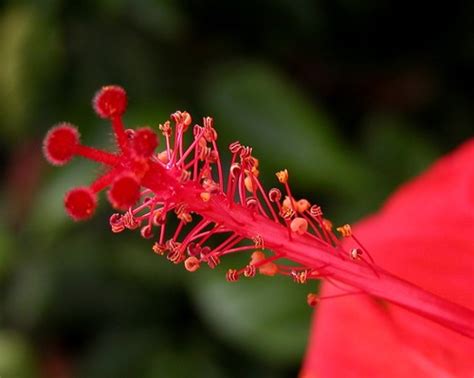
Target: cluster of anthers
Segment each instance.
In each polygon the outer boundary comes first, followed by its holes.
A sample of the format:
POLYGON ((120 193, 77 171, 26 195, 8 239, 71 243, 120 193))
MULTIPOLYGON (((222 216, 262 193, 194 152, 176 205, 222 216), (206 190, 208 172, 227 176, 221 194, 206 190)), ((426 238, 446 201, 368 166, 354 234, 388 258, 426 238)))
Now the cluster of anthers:
MULTIPOLYGON (((325 278, 331 282, 330 274, 326 272, 324 264, 315 267, 297 263, 281 264, 280 260, 288 257, 283 249, 271 245, 270 239, 290 241, 296 236, 305 235, 341 258, 356 260, 369 264, 364 255, 371 257, 353 234, 348 224, 336 229, 344 236, 353 239, 356 245, 348 251, 343 250, 333 231, 332 223, 324 218, 321 208, 305 199, 296 199, 291 193, 287 169, 276 173, 278 180, 284 187, 284 194, 275 187, 266 192, 259 178, 259 160, 253 156, 252 148, 235 142, 230 145, 231 161, 229 169, 225 175, 216 141, 218 136, 211 117, 205 117, 201 125, 193 124, 189 113, 178 111, 171 115, 171 120, 159 125, 158 129, 164 138, 164 146, 158 151, 159 140, 152 128, 126 129, 121 119, 127 105, 126 91, 118 86, 106 86, 99 90, 93 101, 94 108, 99 117, 111 120, 118 151, 113 153, 82 145, 77 128, 69 123, 60 123, 50 130, 44 139, 44 154, 52 165, 64 165, 77 155, 99 162, 107 167, 106 172, 88 186, 69 190, 64 199, 65 210, 75 220, 83 220, 92 216, 97 206, 97 194, 108 187, 107 197, 113 208, 125 211, 110 216, 110 225, 113 232, 139 229, 143 238, 156 240, 152 248, 157 255, 164 255, 175 264, 183 263, 188 271, 194 272, 205 262, 212 270, 219 264, 222 257, 231 253, 252 252, 248 264, 240 269, 228 269, 226 277, 229 282, 237 281, 241 277, 254 277, 257 273, 269 276, 280 274, 288 276, 296 283, 303 284, 312 279, 325 278), (278 226, 279 234, 264 235, 258 232, 250 235, 246 223, 253 223, 257 226, 264 219, 278 226), (193 140, 186 146, 184 134, 192 131, 193 140), (225 238, 217 245, 212 243, 212 237, 218 235, 225 238), (179 222, 167 221, 173 213, 179 222)), ((320 298, 312 293, 308 295, 308 304, 315 305, 320 298)))
MULTIPOLYGON (((324 217, 321 208, 305 199, 296 199, 290 190, 288 173, 286 169, 275 174, 283 189, 272 188, 266 191, 259 178, 259 160, 253 156, 252 148, 235 142, 229 146, 231 157, 229 169, 224 171, 216 142, 218 136, 211 117, 204 118, 202 124, 193 124, 191 116, 186 112, 176 111, 170 119, 157 127, 165 140, 160 149, 157 133, 151 128, 126 129, 121 119, 127 107, 127 97, 123 88, 114 85, 101 88, 92 102, 97 115, 111 122, 118 150, 112 153, 83 145, 76 127, 69 123, 60 123, 50 130, 44 140, 44 153, 48 161, 54 165, 64 165, 77 155, 101 163, 106 171, 91 184, 69 190, 64 199, 65 210, 75 220, 83 220, 92 216, 97 206, 97 194, 107 188, 107 197, 113 208, 124 211, 110 216, 110 225, 113 232, 139 229, 143 238, 154 239, 153 250, 157 255, 164 255, 175 264, 183 263, 188 271, 195 272, 203 263, 214 269, 225 255, 246 252, 250 253, 248 264, 242 268, 227 270, 226 279, 232 282, 242 277, 254 277, 257 273, 268 276, 285 275, 301 285, 310 280, 323 279, 343 290, 338 296, 367 293, 403 306, 462 333, 474 332, 467 321, 472 313, 392 275, 376 265, 365 248, 354 235, 349 224, 335 229, 348 241, 343 246, 334 233, 332 223, 324 217), (168 220, 173 215, 177 218, 177 222, 168 220), (185 133, 191 133, 193 138, 185 138, 185 133)), ((314 306, 323 298, 311 292, 307 298, 309 305, 314 306)))

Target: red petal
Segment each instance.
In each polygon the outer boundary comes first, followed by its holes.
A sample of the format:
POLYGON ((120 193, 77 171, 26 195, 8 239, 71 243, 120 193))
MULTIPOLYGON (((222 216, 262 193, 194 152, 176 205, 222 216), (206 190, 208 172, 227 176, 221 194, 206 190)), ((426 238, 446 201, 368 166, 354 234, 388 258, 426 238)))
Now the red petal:
MULTIPOLYGON (((474 237, 474 141, 470 141, 454 153, 442 159, 427 172, 395 193, 380 213, 355 228, 354 232, 369 250, 379 265, 393 273, 445 298, 474 310, 474 237)), ((474 377, 474 341, 433 323, 412 313, 392 305, 378 302, 368 296, 359 296, 323 301, 319 304, 303 370, 303 376, 340 377, 474 377)), ((323 295, 335 294, 337 290, 325 284, 323 295)))

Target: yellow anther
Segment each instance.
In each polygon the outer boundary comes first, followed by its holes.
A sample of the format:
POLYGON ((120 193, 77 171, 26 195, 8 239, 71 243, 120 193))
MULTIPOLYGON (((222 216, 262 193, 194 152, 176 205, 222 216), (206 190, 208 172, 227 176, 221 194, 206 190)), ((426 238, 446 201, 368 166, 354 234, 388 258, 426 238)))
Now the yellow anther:
POLYGON ((287 169, 284 169, 284 170, 277 172, 276 175, 280 183, 285 184, 287 183, 288 179, 288 173, 287 169))
POLYGON ((287 221, 291 219, 294 216, 295 212, 292 208, 284 206, 282 206, 280 211, 280 215, 283 219, 287 221))
POLYGON ((299 284, 305 284, 307 281, 308 275, 308 271, 306 270, 305 270, 297 272, 295 271, 290 272, 293 279, 293 281, 299 284))
POLYGON ((346 224, 342 226, 337 228, 337 231, 340 232, 343 237, 350 237, 352 234, 351 226, 348 224, 346 224))
POLYGON ((164 124, 159 124, 159 129, 165 137, 170 137, 172 132, 172 129, 170 125, 170 121, 166 121, 164 124))

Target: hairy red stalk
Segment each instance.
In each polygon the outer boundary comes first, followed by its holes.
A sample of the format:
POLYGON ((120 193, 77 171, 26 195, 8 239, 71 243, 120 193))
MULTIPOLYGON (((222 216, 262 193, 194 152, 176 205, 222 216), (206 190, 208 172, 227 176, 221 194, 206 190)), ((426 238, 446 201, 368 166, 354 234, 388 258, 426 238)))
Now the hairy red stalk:
MULTIPOLYGON (((54 165, 65 165, 75 154, 102 163, 110 169, 89 187, 74 188, 66 197, 65 204, 68 213, 75 220, 88 219, 96 208, 96 193, 108 187, 108 198, 114 208, 126 210, 124 214, 113 214, 109 221, 113 232, 140 228, 141 236, 147 239, 157 237, 152 250, 158 254, 167 254, 167 258, 174 263, 183 263, 187 270, 196 271, 203 262, 215 269, 224 255, 254 250, 248 265, 240 269, 230 269, 226 276, 229 281, 237 281, 241 276, 252 277, 257 273, 271 276, 277 274, 289 276, 297 283, 304 284, 307 280, 324 279, 338 287, 344 287, 345 295, 365 293, 392 302, 464 335, 474 338, 474 312, 430 293, 378 267, 369 253, 353 233, 349 225, 336 228, 342 236, 353 242, 353 248, 344 249, 332 230, 332 223, 324 218, 320 207, 303 199, 295 200, 290 189, 288 170, 283 170, 276 174, 287 195, 283 200, 279 189, 273 188, 267 193, 259 180, 258 160, 252 155, 252 149, 235 142, 229 146, 232 156, 226 183, 217 144, 217 133, 210 117, 203 118, 203 126, 197 125, 192 126, 193 141, 186 147, 183 134, 191 127, 192 119, 187 112, 176 112, 171 115, 174 127, 169 120, 159 127, 165 139, 165 149, 156 152, 158 141, 155 133, 149 128, 132 130, 124 128, 121 117, 125 110, 127 102, 125 90, 117 86, 106 86, 99 91, 94 100, 94 106, 98 115, 111 121, 119 151, 115 154, 80 145, 79 134, 74 126, 65 122, 52 129, 45 138, 44 147, 45 156, 54 165), (179 219, 178 226, 173 230, 167 229, 167 220, 172 212, 179 219), (227 237, 212 249, 207 244, 217 235, 227 237), (292 265, 280 264, 281 259, 291 261, 292 265)), ((308 303, 313 306, 321 299, 310 293, 308 303)))

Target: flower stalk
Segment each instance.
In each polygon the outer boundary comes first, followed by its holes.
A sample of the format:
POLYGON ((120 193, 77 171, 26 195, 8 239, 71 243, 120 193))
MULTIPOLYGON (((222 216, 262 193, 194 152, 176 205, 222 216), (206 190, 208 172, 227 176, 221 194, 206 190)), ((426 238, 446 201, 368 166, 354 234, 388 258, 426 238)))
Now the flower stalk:
MULTIPOLYGON (((204 118, 202 125, 192 125, 191 116, 186 112, 177 112, 171 115, 174 126, 168 121, 158 127, 165 140, 164 148, 157 151, 158 139, 152 128, 125 129, 121 117, 127 106, 126 93, 120 86, 110 86, 101 88, 94 100, 94 107, 99 117, 110 119, 119 151, 111 153, 80 145, 78 129, 67 123, 59 124, 47 134, 44 144, 45 157, 54 165, 63 165, 76 155, 100 162, 107 168, 105 173, 89 186, 72 189, 65 197, 65 209, 74 220, 83 220, 92 216, 97 206, 97 194, 108 187, 107 198, 114 208, 125 212, 111 215, 110 225, 113 232, 138 229, 142 237, 155 240, 153 251, 176 264, 184 263, 184 267, 191 272, 198 270, 203 263, 214 269, 220 261, 227 254, 252 252, 249 263, 240 269, 230 269, 225 276, 230 283, 244 277, 254 277, 257 273, 270 276, 280 274, 292 278, 296 283, 304 284, 310 280, 322 279, 342 289, 345 295, 365 293, 401 306, 466 336, 474 338, 474 312, 441 298, 389 273, 377 266, 370 254, 353 233, 349 224, 336 229, 351 247, 346 249, 335 235, 331 222, 324 217, 321 208, 304 199, 297 200, 290 190, 288 170, 279 171, 276 175, 284 190, 273 188, 267 191, 259 179, 259 163, 252 153, 252 149, 237 142, 230 144, 231 163, 227 173, 223 168, 217 144, 217 133, 210 117, 204 118), (184 134, 192 131, 192 142, 186 146, 184 134), (218 235, 225 240, 215 247, 212 241, 218 235), (179 221, 175 228, 168 219, 173 216, 179 221)), ((307 303, 314 306, 318 301, 316 294, 309 294, 307 303)))

